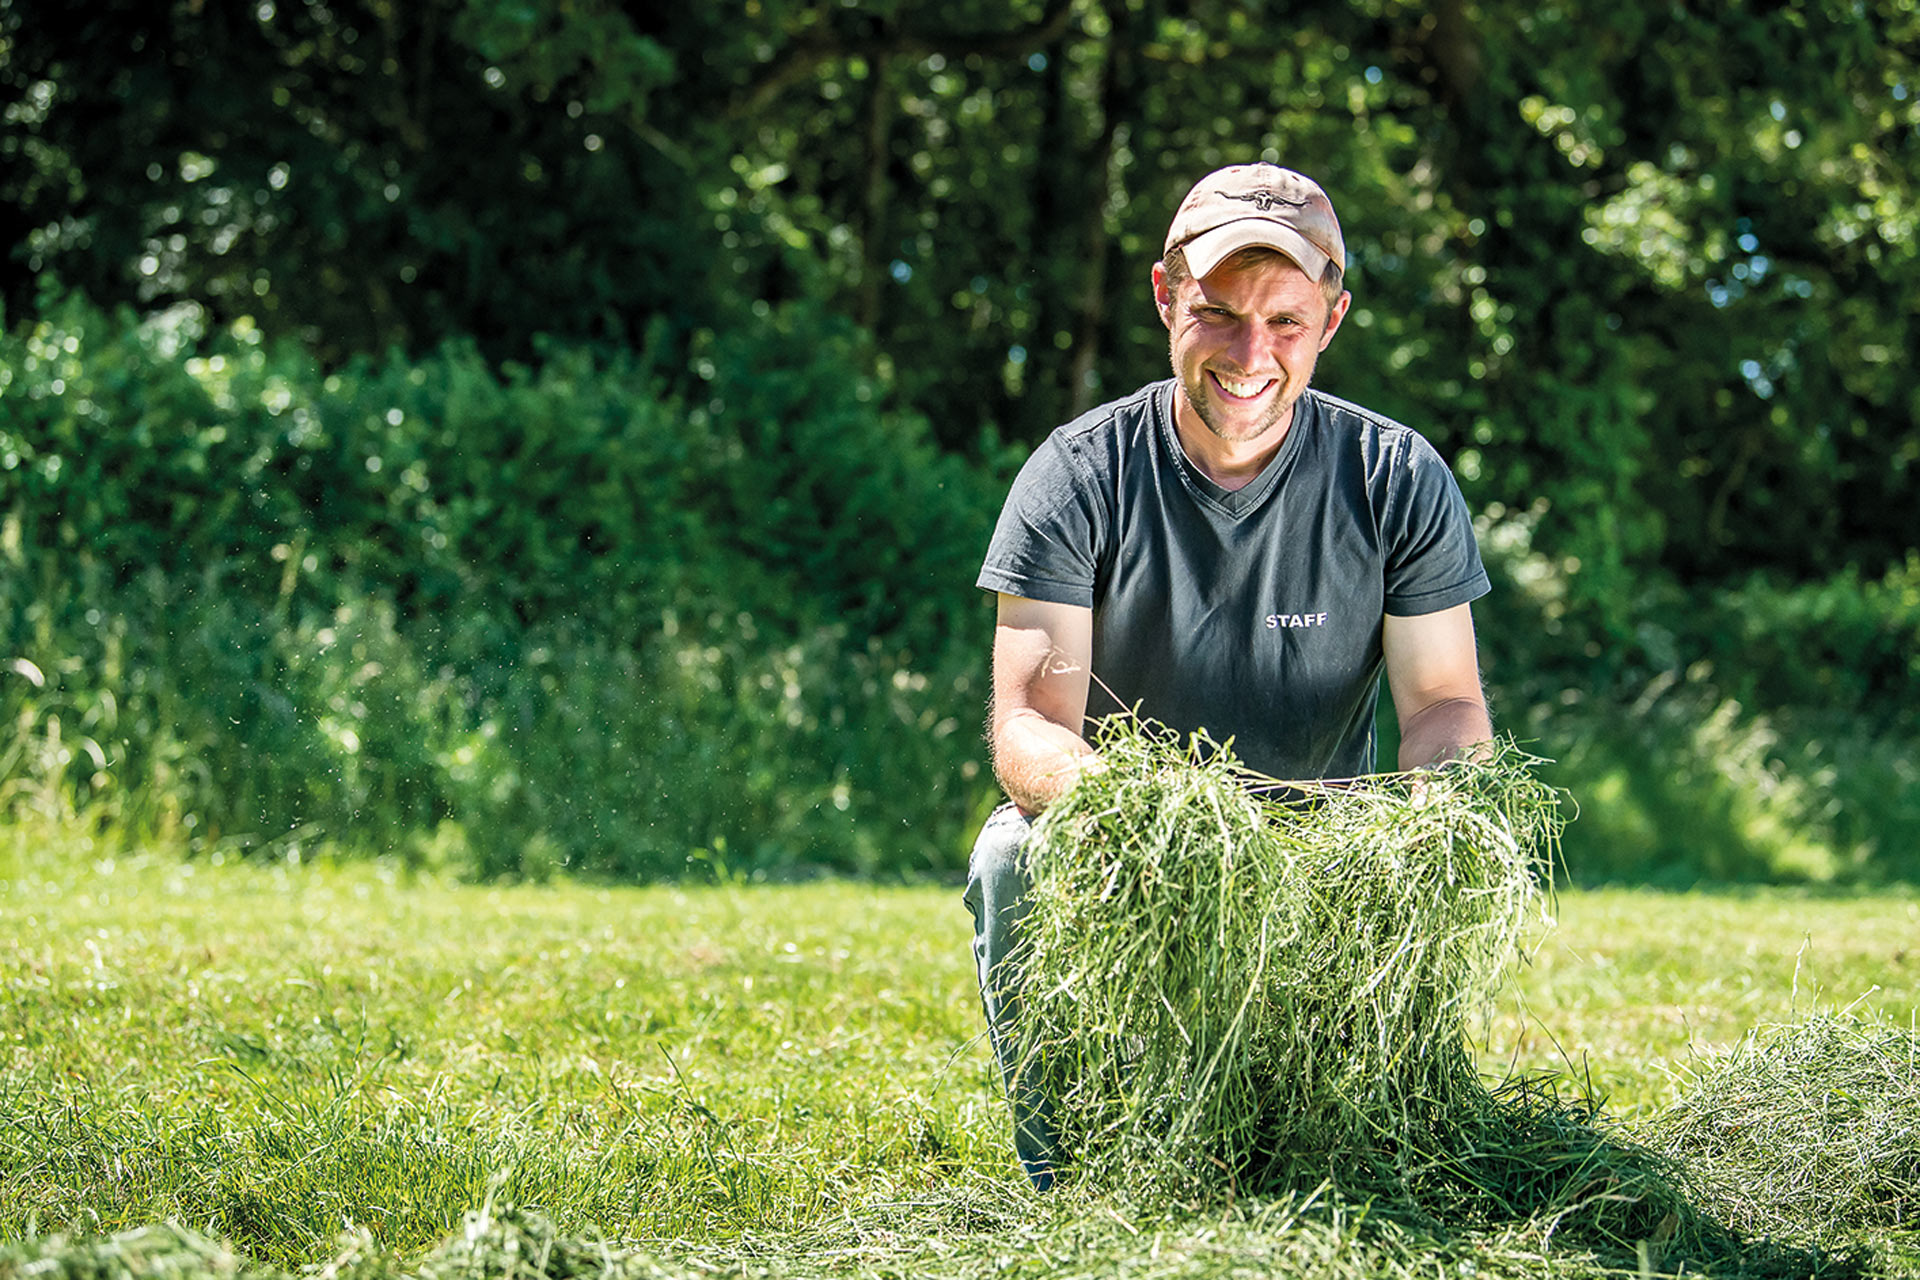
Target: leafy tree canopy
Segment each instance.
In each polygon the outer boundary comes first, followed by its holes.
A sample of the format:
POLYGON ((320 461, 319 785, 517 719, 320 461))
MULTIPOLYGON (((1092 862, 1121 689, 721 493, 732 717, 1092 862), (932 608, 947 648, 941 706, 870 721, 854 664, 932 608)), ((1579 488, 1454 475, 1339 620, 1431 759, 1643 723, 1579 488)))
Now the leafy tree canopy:
POLYGON ((697 371, 699 342, 787 299, 820 298, 866 328, 873 367, 953 447, 1035 439, 1070 414, 1159 374, 1166 357, 1144 284, 1171 209, 1194 178, 1216 164, 1266 157, 1313 173, 1332 191, 1346 227, 1356 310, 1322 366, 1322 384, 1421 426, 1454 458, 1476 508, 1523 524, 1533 547, 1570 584, 1554 608, 1604 634, 1629 627, 1636 584, 1651 569, 1685 582, 1736 578, 1759 567, 1812 579, 1849 564, 1876 575, 1913 545, 1910 503, 1920 454, 1915 173, 1920 173, 1920 11, 1903 1, 1581 6, 1500 0, 1313 0, 1281 7, 1214 0, 742 0, 691 6, 584 0, 260 0, 256 3, 0 0, 0 292, 12 318, 33 312, 43 280, 151 309, 183 301, 303 338, 323 359, 469 334, 495 358, 529 358, 539 335, 610 346, 677 341, 697 371))

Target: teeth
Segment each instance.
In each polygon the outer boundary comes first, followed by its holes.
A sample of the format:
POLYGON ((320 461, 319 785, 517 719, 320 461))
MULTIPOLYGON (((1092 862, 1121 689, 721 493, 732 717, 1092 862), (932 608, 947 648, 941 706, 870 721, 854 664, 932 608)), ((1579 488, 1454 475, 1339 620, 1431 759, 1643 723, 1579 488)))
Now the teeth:
POLYGON ((1228 379, 1215 373, 1216 380, 1223 389, 1236 398, 1250 398, 1265 390, 1271 383, 1271 379, 1244 382, 1228 379))

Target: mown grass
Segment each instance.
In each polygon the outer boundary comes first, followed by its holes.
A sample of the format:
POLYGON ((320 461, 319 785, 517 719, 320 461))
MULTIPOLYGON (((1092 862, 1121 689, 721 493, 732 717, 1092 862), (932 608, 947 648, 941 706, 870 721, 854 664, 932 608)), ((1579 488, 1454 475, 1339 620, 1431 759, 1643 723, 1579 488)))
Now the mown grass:
POLYGON ((1533 777, 1530 758, 1506 747, 1438 774, 1382 778, 1365 787, 1283 785, 1248 775, 1228 751, 1124 720, 1104 726, 1097 745, 1109 768, 1083 776, 1033 827, 1031 910, 1024 923, 1021 1076, 1034 1078, 1082 1175, 1110 1186, 1274 1192, 1331 1177, 1343 1188, 1413 1204, 1471 1183, 1455 1165, 1464 1134, 1509 1157, 1534 1144, 1480 1081, 1464 1033, 1502 983, 1524 934, 1539 926, 1557 826, 1556 795, 1533 777))
MULTIPOLYGON (((463 1214, 487 1202, 539 1213, 559 1231, 731 1272, 945 1275, 1432 1274, 1471 1260, 1481 1275, 1594 1274, 1593 1260, 1552 1250, 1529 1223, 1441 1238, 1382 1222, 1329 1194, 1193 1210, 1069 1192, 1036 1200, 1011 1164, 1005 1110, 983 1040, 957 887, 852 884, 651 888, 472 886, 374 865, 224 866, 120 849, 54 824, 0 829, 0 1129, 0 1239, 102 1236, 167 1219, 224 1240, 256 1262, 290 1270, 334 1258, 350 1230, 381 1256, 416 1259, 460 1231, 463 1214)), ((1920 900, 1906 893, 1838 897, 1776 891, 1687 895, 1616 890, 1561 895, 1558 924, 1502 997, 1479 1050, 1483 1071, 1554 1069, 1590 1079, 1615 1117, 1648 1118, 1674 1103, 1689 1067, 1757 1025, 1845 1004, 1907 1026, 1920 996, 1920 900)), ((1912 1240, 1893 1231, 1878 1265, 1905 1268, 1912 1240)))

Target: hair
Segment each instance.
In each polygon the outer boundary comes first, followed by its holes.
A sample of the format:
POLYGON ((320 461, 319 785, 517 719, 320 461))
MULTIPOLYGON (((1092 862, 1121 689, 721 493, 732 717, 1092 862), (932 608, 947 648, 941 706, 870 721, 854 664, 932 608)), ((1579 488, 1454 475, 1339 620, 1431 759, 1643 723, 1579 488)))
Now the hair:
MULTIPOLYGON (((1330 258, 1318 282, 1330 317, 1344 289, 1344 269, 1340 263, 1330 258)), ((1166 273, 1169 291, 1176 290, 1180 284, 1192 277, 1186 260, 1183 245, 1178 245, 1166 250, 1161 263, 1166 273)), ((1278 250, 1267 246, 1254 245, 1236 251, 1223 262, 1235 262, 1243 265, 1271 257, 1292 263, 1292 259, 1278 250)))

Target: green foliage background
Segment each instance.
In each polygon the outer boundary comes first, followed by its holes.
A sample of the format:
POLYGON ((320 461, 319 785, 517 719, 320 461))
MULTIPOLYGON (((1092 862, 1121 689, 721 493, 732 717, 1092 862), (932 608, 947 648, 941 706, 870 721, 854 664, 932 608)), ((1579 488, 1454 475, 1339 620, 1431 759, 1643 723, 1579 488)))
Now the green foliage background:
POLYGON ((919 420, 869 410, 870 384, 849 374, 847 323, 802 307, 714 340, 702 358, 731 396, 670 394, 646 359, 554 350, 540 367, 493 367, 459 341, 418 359, 354 360, 333 373, 246 323, 203 335, 192 312, 138 320, 67 299, 4 343, 11 415, 0 447, 16 481, 0 538, 0 627, 16 662, 0 692, 17 734, 8 759, 19 792, 153 830, 181 828, 201 846, 290 849, 332 840, 435 857, 458 851, 485 872, 680 873, 690 857, 745 871, 821 862, 852 870, 928 870, 948 864, 982 785, 972 756, 983 629, 971 599, 938 583, 964 580, 993 503, 989 479, 928 443, 919 420))
POLYGON ((934 10, 887 0, 622 7, 607 0, 266 0, 254 6, 0 0, 0 662, 7 803, 77 807, 143 829, 179 829, 210 850, 356 845, 500 873, 605 872, 952 869, 992 792, 979 741, 989 617, 970 579, 1011 466, 1055 423, 1165 367, 1144 278, 1178 196, 1212 165, 1265 156, 1320 176, 1343 211, 1356 304, 1319 380, 1422 429, 1456 465, 1500 586, 1478 614, 1497 717, 1559 765, 1583 812, 1566 839, 1576 877, 1910 877, 1920 870, 1920 782, 1908 757, 1920 688, 1920 547, 1912 517, 1920 434, 1916 338, 1920 13, 1903 1, 1687 8, 1346 0, 1262 7, 1203 0, 966 0, 934 10))

